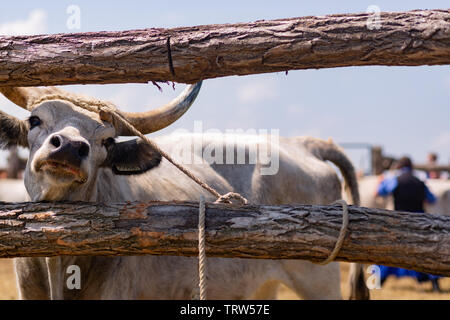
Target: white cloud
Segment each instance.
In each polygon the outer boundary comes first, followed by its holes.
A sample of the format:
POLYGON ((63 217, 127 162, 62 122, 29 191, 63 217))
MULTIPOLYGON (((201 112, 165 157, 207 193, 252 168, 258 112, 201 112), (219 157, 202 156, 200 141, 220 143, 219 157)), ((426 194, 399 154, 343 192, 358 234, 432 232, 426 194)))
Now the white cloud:
POLYGON ((253 81, 243 85, 243 86, 238 89, 237 95, 239 102, 246 103, 254 103, 263 101, 268 100, 272 100, 278 97, 276 86, 274 82, 253 81))
POLYGON ((0 35, 6 35, 10 36, 15 35, 26 35, 41 34, 46 33, 47 29, 47 14, 45 10, 40 9, 36 9, 31 12, 26 20, 18 20, 10 22, 2 23, 0 25, 0 35))

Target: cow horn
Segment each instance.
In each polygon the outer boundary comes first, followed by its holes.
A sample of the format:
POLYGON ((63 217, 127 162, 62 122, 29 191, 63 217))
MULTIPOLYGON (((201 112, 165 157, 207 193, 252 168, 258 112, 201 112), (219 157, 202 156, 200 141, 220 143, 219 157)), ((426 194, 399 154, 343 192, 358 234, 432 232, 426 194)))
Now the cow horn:
MULTIPOLYGON (((176 98, 169 103, 157 109, 144 112, 137 112, 139 113, 121 111, 121 114, 138 130, 142 133, 145 134, 151 133, 162 129, 170 125, 182 116, 190 107, 195 100, 200 90, 202 84, 202 80, 196 84, 190 85, 176 98)), ((120 134, 121 135, 134 135, 125 129, 124 128, 120 134)))
POLYGON ((52 87, 39 88, 31 87, 0 87, 0 93, 1 93, 12 102, 21 107, 28 110, 33 106, 34 101, 36 101, 41 97, 45 95, 54 94, 55 92, 59 92, 59 89, 52 87))
MULTIPOLYGON (((144 112, 128 112, 120 111, 121 114, 138 130, 145 135, 162 129, 170 125, 182 116, 190 107, 195 100, 201 88, 202 81, 195 84, 190 85, 176 98, 164 106, 157 109, 144 112)), ((55 95, 71 97, 78 97, 78 96, 58 88, 54 87, 34 88, 36 87, 0 87, 0 91, 4 96, 17 105, 29 111, 40 98, 47 95, 55 95)), ((125 128, 119 127, 119 135, 126 136, 135 135, 125 128)), ((89 104, 89 97, 84 97, 83 99, 89 104)))

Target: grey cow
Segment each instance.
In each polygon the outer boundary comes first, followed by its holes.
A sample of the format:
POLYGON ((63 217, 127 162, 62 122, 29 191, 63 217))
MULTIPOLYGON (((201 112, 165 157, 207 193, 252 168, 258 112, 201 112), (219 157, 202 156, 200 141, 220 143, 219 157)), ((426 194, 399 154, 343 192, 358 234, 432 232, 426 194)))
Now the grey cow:
MULTIPOLYGON (((86 110, 86 106, 98 104, 98 100, 53 88, 0 88, 1 92, 12 101, 31 112, 29 119, 22 121, 0 111, 0 140, 4 146, 18 145, 29 148, 30 154, 25 173, 25 185, 32 201, 58 201, 62 200, 104 202, 163 200, 198 200, 201 193, 210 201, 216 200, 165 160, 153 149, 138 139, 121 142, 116 141, 117 136, 130 135, 120 124, 102 121, 98 113, 86 110)), ((197 285, 197 262, 195 258, 165 256, 142 256, 138 257, 79 257, 23 258, 15 260, 20 297, 24 299, 189 299, 193 290, 197 285), (69 265, 78 265, 81 271, 81 289, 70 290, 66 285, 66 271, 69 265)), ((195 174, 222 193, 233 191, 241 192, 252 203, 278 204, 289 203, 327 204, 341 197, 341 184, 335 172, 325 161, 330 160, 339 167, 351 192, 354 203, 358 204, 359 199, 354 170, 348 158, 332 143, 312 138, 281 139, 279 145, 270 147, 279 151, 279 166, 277 175, 260 175, 262 163, 243 165, 193 164, 189 167, 195 174)), ((284 283, 302 297, 308 299, 341 299, 339 263, 322 266, 299 260, 267 260, 208 258, 208 299, 223 299, 274 298, 279 284, 284 283)), ((162 108, 141 113, 128 113, 117 110, 143 133, 147 134, 164 128, 183 115, 193 102, 200 89, 201 83, 190 86, 176 99, 162 108)), ((366 298, 368 294, 360 265, 353 265, 351 298, 366 298)), ((160 138, 161 147, 170 153, 175 146, 186 142, 186 137, 160 138)), ((245 151, 262 142, 237 143, 236 149, 245 151)), ((101 102, 115 108, 112 103, 101 102)), ((194 152, 193 157, 201 157, 194 152)), ((241 136, 236 140, 243 141, 241 136)))

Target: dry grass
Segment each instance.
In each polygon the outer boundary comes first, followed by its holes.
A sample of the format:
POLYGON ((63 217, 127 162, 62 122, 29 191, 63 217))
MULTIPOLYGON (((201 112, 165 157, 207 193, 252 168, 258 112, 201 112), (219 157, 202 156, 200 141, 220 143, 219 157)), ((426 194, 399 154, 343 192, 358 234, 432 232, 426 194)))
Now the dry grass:
MULTIPOLYGON (((389 277, 386 281, 381 289, 375 290, 376 289, 370 291, 372 301, 373 300, 450 300, 450 278, 445 278, 440 280, 439 283, 441 287, 442 293, 438 293, 432 292, 432 287, 430 282, 423 283, 419 284, 415 279, 409 278, 401 278, 389 277)), ((348 276, 348 264, 344 263, 341 263, 341 272, 342 276, 341 287, 344 299, 349 294, 346 285, 346 280, 348 276)), ((279 299, 298 299, 298 296, 286 287, 283 287, 279 293, 279 299)))
POLYGON ((13 269, 13 264, 11 259, 0 259, 0 300, 6 300, 17 299, 18 296, 16 286, 15 279, 15 275, 13 269))
MULTIPOLYGON (((388 300, 413 299, 417 300, 436 299, 441 299, 450 300, 450 278, 441 279, 440 283, 443 293, 435 293, 431 291, 431 283, 427 283, 419 284, 413 279, 406 278, 398 279, 392 277, 387 280, 382 289, 378 290, 371 290, 371 298, 375 300, 388 300)), ((12 261, 11 259, 0 259, 0 300, 17 299, 17 293, 12 261)), ((346 291, 345 280, 347 279, 348 269, 348 264, 341 264, 342 277, 343 279, 341 285, 344 298, 349 295, 346 291)), ((299 299, 296 295, 285 286, 280 290, 279 299, 299 299)))

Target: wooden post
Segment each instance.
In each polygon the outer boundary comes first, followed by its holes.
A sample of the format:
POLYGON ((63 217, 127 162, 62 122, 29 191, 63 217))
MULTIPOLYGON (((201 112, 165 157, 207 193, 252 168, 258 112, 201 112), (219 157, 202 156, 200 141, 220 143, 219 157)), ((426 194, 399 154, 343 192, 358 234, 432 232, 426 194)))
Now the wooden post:
MULTIPOLYGON (((151 202, 147 203, 100 204, 88 203, 24 203, 0 204, 0 257, 16 257, 78 255, 173 255, 196 256, 197 252, 198 203, 188 202, 151 202)), ((232 206, 220 204, 207 204, 206 215, 206 251, 208 256, 268 259, 303 259, 316 262, 326 259, 335 245, 342 222, 342 210, 340 206, 322 206, 300 205, 266 206, 260 205, 232 206)), ((337 257, 337 261, 383 264, 450 276, 450 217, 420 213, 397 212, 350 206, 349 211, 349 225, 343 245, 337 257)))
POLYGON ((374 146, 371 150, 371 158, 372 174, 375 175, 379 175, 383 173, 383 160, 382 147, 378 146, 374 146))
POLYGON ((21 167, 21 162, 18 154, 18 150, 16 146, 9 148, 9 154, 7 164, 7 170, 6 168, 7 174, 7 178, 10 179, 18 179, 19 177, 19 173, 22 168, 21 167))
POLYGON ((292 70, 375 65, 402 66, 437 65, 450 64, 450 9, 438 10, 420 10, 405 12, 381 12, 379 28, 371 28, 368 24, 373 17, 370 13, 346 14, 285 19, 247 23, 197 26, 168 29, 153 29, 113 32, 99 32, 30 36, 0 37, 0 86, 42 86, 72 84, 93 84, 168 81, 191 83, 204 79, 237 75, 245 75, 292 70))

